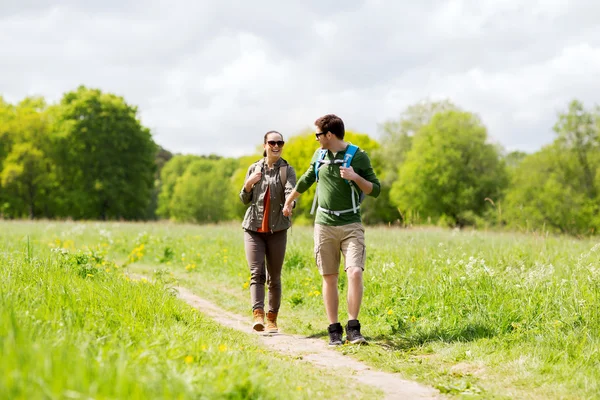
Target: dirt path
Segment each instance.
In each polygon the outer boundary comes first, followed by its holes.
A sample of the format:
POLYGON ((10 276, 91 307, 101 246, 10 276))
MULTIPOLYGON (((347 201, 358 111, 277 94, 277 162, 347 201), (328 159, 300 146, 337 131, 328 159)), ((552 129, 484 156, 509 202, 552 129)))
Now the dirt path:
MULTIPOLYGON (((419 384, 415 382, 404 380, 394 374, 373 370, 368 366, 362 363, 329 348, 324 340, 307 338, 302 336, 280 333, 273 335, 260 335, 261 340, 265 346, 289 355, 299 357, 306 361, 318 366, 330 369, 341 369, 345 372, 351 371, 351 377, 361 382, 381 389, 385 394, 385 399, 431 399, 442 398, 437 390, 419 384)), ((177 287, 181 299, 224 326, 248 333, 252 333, 249 318, 244 317, 225 311, 214 304, 181 287, 177 287)))

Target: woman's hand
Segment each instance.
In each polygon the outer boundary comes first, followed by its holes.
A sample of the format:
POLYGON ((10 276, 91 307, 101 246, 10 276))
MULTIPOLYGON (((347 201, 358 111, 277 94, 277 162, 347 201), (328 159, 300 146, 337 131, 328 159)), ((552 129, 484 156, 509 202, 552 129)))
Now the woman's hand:
POLYGON ((284 216, 289 217, 291 217, 292 213, 292 208, 294 207, 290 204, 286 203, 284 206, 282 211, 284 216))
POLYGON ((246 192, 250 192, 252 188, 253 185, 261 180, 262 174, 260 170, 257 170, 249 176, 244 185, 244 188, 246 192))

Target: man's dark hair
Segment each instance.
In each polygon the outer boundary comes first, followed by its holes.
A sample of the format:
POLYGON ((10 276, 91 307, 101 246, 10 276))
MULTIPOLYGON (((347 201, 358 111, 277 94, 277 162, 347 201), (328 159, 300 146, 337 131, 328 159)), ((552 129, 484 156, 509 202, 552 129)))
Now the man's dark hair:
POLYGON ((345 135, 345 131, 344 124, 341 118, 333 114, 328 114, 317 119, 314 124, 317 127, 324 133, 330 132, 335 135, 338 139, 343 140, 345 135))

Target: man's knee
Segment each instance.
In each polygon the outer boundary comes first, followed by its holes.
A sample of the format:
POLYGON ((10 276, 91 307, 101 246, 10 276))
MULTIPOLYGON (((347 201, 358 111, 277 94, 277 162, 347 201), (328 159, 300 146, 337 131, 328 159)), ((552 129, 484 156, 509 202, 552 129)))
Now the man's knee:
POLYGON ((363 270, 359 267, 352 267, 348 268, 346 272, 347 272, 348 279, 352 279, 350 280, 357 279, 361 279, 363 275, 363 270))
POLYGON ((338 278, 338 274, 327 274, 322 276, 325 283, 328 284, 337 284, 338 278))

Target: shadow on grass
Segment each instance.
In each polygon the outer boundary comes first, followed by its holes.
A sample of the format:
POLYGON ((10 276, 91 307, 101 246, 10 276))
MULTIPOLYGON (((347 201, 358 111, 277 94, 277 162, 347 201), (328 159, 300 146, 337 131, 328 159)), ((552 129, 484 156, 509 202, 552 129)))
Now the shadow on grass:
POLYGON ((387 348, 391 348, 395 350, 406 350, 421 346, 427 343, 436 342, 454 343, 455 342, 469 342, 484 338, 490 338, 497 335, 498 331, 484 325, 478 324, 471 324, 455 329, 451 329, 438 327, 434 327, 413 332, 406 332, 407 334, 400 333, 389 336, 380 335, 369 339, 373 340, 373 344, 377 344, 387 348))
POLYGON ((311 339, 314 338, 319 338, 328 337, 328 332, 326 331, 319 331, 321 332, 314 333, 306 337, 311 339))

